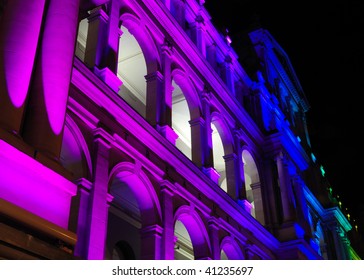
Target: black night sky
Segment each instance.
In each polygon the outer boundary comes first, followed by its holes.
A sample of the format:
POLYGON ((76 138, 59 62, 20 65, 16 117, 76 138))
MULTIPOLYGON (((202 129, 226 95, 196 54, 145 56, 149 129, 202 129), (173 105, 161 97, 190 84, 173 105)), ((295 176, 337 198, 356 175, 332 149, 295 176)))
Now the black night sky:
POLYGON ((326 171, 326 176, 332 187, 335 195, 339 195, 344 207, 353 218, 363 220, 364 204, 361 193, 364 185, 363 143, 362 122, 363 118, 361 114, 364 110, 361 100, 364 92, 364 2, 360 0, 336 1, 271 1, 249 0, 206 0, 205 5, 211 16, 215 26, 221 30, 227 29, 233 41, 232 46, 240 58, 244 57, 242 45, 242 39, 248 30, 259 23, 261 27, 268 30, 285 51, 289 58, 299 80, 310 105, 310 109, 307 113, 309 133, 313 152, 326 171))

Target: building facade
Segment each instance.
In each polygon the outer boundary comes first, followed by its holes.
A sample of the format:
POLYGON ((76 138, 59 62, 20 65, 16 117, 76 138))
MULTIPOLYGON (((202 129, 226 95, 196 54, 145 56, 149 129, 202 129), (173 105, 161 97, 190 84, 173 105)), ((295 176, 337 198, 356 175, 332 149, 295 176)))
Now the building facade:
POLYGON ((0 259, 264 259, 361 259, 351 246, 348 233, 353 227, 330 194, 330 188, 311 150, 305 115, 309 105, 287 55, 266 29, 256 29, 248 34, 259 65, 256 72, 249 75, 240 63, 229 38, 214 27, 203 0, 13 0, 1 2, 0 17, 0 259))

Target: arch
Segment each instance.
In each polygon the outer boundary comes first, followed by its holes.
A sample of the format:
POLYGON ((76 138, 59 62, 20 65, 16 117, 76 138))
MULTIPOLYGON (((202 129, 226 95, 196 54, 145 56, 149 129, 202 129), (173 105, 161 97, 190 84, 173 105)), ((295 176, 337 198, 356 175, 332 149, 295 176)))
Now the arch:
POLYGON ((173 130, 177 133, 178 137, 176 143, 176 147, 186 155, 190 159, 192 159, 192 139, 190 121, 199 118, 201 113, 200 106, 200 102, 195 88, 185 72, 178 68, 174 68, 171 74, 172 92, 172 117, 171 121, 173 130))
POLYGON ((112 170, 110 174, 109 185, 109 192, 111 195, 115 195, 123 190, 130 191, 133 197, 130 197, 131 200, 135 198, 135 201, 140 212, 140 216, 142 227, 159 224, 161 220, 161 210, 158 198, 152 184, 146 174, 141 170, 141 166, 136 165, 129 162, 123 162, 116 165, 112 170), (113 184, 117 179, 118 183, 113 184))
POLYGON ((243 253, 242 252, 237 242, 230 236, 226 236, 221 242, 220 249, 221 247, 221 255, 225 255, 228 260, 240 260, 244 259, 243 253))
POLYGON ((134 260, 136 259, 134 250, 133 249, 131 245, 127 242, 123 240, 121 240, 116 243, 113 249, 112 255, 112 259, 115 260, 134 260))
POLYGON ((179 207, 176 212, 174 218, 174 224, 176 225, 177 221, 180 221, 186 229, 190 238, 192 245, 195 259, 200 259, 209 258, 211 255, 211 248, 207 231, 205 226, 203 222, 197 212, 192 208, 186 205, 182 205, 184 206, 179 207))
POLYGON ((151 94, 147 82, 147 78, 149 74, 153 75, 160 67, 160 59, 158 51, 154 41, 151 35, 141 20, 136 16, 127 10, 123 9, 123 12, 120 17, 120 29, 122 34, 119 40, 118 63, 118 67, 117 74, 121 80, 122 84, 118 93, 128 104, 142 116, 146 119, 147 111, 147 95, 151 94))
POLYGON ((73 174, 73 179, 81 178, 85 178, 92 177, 92 162, 88 146, 86 142, 82 133, 78 127, 75 121, 68 115, 66 115, 61 151, 60 160, 63 166, 73 174))
POLYGON ((143 23, 138 17, 133 14, 128 12, 129 11, 124 11, 120 16, 120 26, 124 26, 136 39, 142 50, 146 61, 147 73, 153 73, 159 69, 160 69, 160 58, 158 50, 152 37, 150 33, 143 23))
POLYGON ((229 125, 226 122, 224 118, 219 112, 215 111, 214 110, 211 114, 211 123, 213 123, 217 130, 220 136, 221 140, 223 144, 224 151, 224 155, 226 155, 230 154, 234 152, 234 143, 232 135, 230 129, 229 125))
POLYGON ((264 223, 263 210, 262 197, 260 183, 260 178, 256 162, 253 156, 248 147, 243 147, 241 158, 243 163, 245 188, 246 198, 252 206, 251 211, 252 216, 259 220, 260 222, 264 223), (259 215, 256 214, 259 213, 259 215))
POLYGON ((211 113, 211 126, 212 136, 211 134, 212 139, 213 159, 214 166, 215 170, 219 173, 219 186, 228 193, 228 188, 227 167, 225 161, 225 155, 229 155, 233 153, 234 148, 233 147, 233 139, 228 125, 225 121, 222 115, 219 112, 215 111, 211 113))
POLYGON ((171 77, 175 82, 181 89, 182 93, 186 100, 188 105, 190 119, 194 119, 197 118, 201 116, 201 104, 199 98, 199 96, 192 82, 185 71, 182 70, 178 67, 176 67, 176 63, 173 63, 171 74, 171 77))

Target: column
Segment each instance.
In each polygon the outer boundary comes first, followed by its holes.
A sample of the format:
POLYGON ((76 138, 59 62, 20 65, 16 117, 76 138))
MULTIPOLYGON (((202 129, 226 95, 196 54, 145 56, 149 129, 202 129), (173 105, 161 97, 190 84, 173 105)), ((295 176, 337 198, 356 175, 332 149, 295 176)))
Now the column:
POLYGON ((295 219, 295 215, 294 204, 292 194, 292 187, 290 181, 290 176, 288 172, 288 167, 286 161, 283 154, 281 153, 276 157, 276 161, 278 170, 278 177, 282 202, 283 218, 283 222, 294 221, 295 219))
POLYGON ((31 0, 27 1, 17 0, 11 0, 4 3, 4 10, 0 22, 0 118, 0 127, 11 133, 18 135, 21 129, 24 111, 34 64, 44 10, 45 0, 31 0))
POLYGON ((205 36, 205 25, 203 17, 200 15, 198 15, 195 20, 196 24, 196 42, 195 42, 197 47, 203 55, 205 57, 206 57, 206 53, 205 36))
POLYGON ((207 47, 206 50, 206 57, 208 62, 209 62, 213 69, 217 69, 216 52, 216 43, 213 43, 207 47))
POLYGON ((169 260, 174 260, 174 243, 175 245, 174 236, 174 213, 173 198, 175 190, 175 186, 171 183, 167 181, 163 181, 161 184, 161 199, 163 224, 162 247, 162 259, 169 260))
MULTIPOLYGON (((141 236, 141 259, 146 260, 158 260, 162 259, 161 248, 162 250, 162 238, 163 228, 158 225, 151 225, 153 226, 149 226, 142 228, 140 232, 141 236)), ((173 238, 172 241, 174 240, 173 238)))
POLYGON ((192 156, 192 160, 198 167, 202 168, 205 164, 205 159, 207 156, 205 150, 205 144, 206 146, 205 139, 205 120, 201 117, 199 117, 189 121, 191 128, 191 136, 192 156))
POLYGON ((157 72, 146 75, 147 87, 147 108, 146 117, 149 123, 156 127, 157 130, 168 140, 174 145, 175 145, 178 136, 172 128, 172 93, 171 62, 171 58, 173 51, 171 44, 167 39, 161 47, 162 53, 162 69, 163 73, 157 72))
MULTIPOLYGON (((215 170, 214 165, 213 153, 212 130, 211 125, 212 121, 210 109, 211 104, 210 103, 210 91, 206 86, 201 94, 201 98, 203 119, 201 120, 201 124, 202 134, 201 141, 199 148, 201 154, 202 164, 202 171, 213 181, 217 184, 219 183, 220 174, 215 170)), ((192 142, 192 147, 194 147, 194 142, 192 142)), ((192 133, 194 133, 192 129, 192 133)))
POLYGON ((265 225, 264 210, 263 206, 262 193, 261 183, 259 182, 255 182, 257 183, 252 183, 251 186, 253 193, 254 202, 255 212, 255 217, 258 221, 264 225, 265 225))
POLYGON ((85 178, 81 178, 75 182, 78 188, 78 193, 76 198, 74 198, 78 200, 75 202, 73 202, 73 209, 72 213, 77 213, 77 216, 72 218, 74 224, 72 227, 70 224, 70 230, 77 232, 77 242, 74 251, 75 256, 77 256, 83 259, 87 259, 87 255, 88 247, 87 249, 88 231, 89 230, 88 223, 88 211, 90 203, 90 194, 92 187, 92 183, 85 178))
POLYGON ((293 180, 292 184, 295 199, 296 199, 297 208, 297 212, 298 218, 302 226, 305 230, 306 235, 312 237, 311 228, 308 215, 309 215, 309 212, 305 196, 304 197, 303 189, 304 183, 302 179, 298 175, 294 175, 296 176, 293 176, 293 180))
POLYGON ((73 64, 74 53, 78 23, 79 5, 80 0, 54 0, 50 2, 44 19, 44 27, 39 48, 33 82, 30 91, 30 96, 27 113, 24 125, 23 137, 28 143, 51 159, 58 161, 61 148, 64 123, 69 89, 73 64))
POLYGON ((163 74, 157 70, 156 72, 150 73, 145 76, 147 86, 146 109, 146 119, 152 126, 157 127, 157 125, 161 127, 165 124, 163 123, 165 116, 164 116, 166 108, 165 107, 164 81, 163 74))
POLYGON ((220 260, 221 258, 221 251, 220 247, 219 232, 218 234, 219 228, 219 224, 216 218, 215 217, 211 217, 208 221, 208 228, 211 245, 212 257, 213 260, 220 260))
POLYGON ((99 128, 94 131, 94 156, 93 179, 93 184, 90 195, 88 217, 88 230, 87 259, 96 260, 100 260, 104 259, 105 243, 107 231, 108 210, 109 206, 108 204, 111 198, 108 193, 109 175, 109 165, 110 143, 111 139, 106 132, 99 128))
POLYGON ((235 90, 233 73, 232 66, 232 59, 229 54, 225 57, 225 61, 223 62, 222 69, 222 78, 231 92, 232 96, 235 96, 235 90))
POLYGON ((235 200, 239 199, 239 191, 241 184, 239 178, 240 177, 238 159, 237 155, 235 153, 231 153, 231 154, 223 156, 223 157, 225 161, 226 170, 227 186, 227 191, 230 196, 235 200))
POLYGON ((88 31, 85 54, 85 63, 94 70, 95 74, 109 86, 113 91, 117 93, 122 83, 120 79, 117 77, 118 59, 119 39, 122 33, 119 27, 119 15, 118 8, 119 4, 118 1, 111 1, 111 4, 109 8, 109 15, 103 10, 102 5, 92 10, 88 20, 89 24, 88 31))

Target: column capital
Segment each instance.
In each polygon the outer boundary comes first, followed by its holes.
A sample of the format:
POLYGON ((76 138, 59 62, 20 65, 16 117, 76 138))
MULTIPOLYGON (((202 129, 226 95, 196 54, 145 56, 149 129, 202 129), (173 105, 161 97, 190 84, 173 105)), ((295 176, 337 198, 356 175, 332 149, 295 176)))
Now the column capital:
POLYGON ((170 39, 166 37, 165 39, 164 37, 164 41, 162 45, 161 46, 162 53, 165 54, 170 57, 173 55, 173 51, 174 51, 173 45, 170 39))
POLYGON ((100 69, 96 66, 94 66, 94 71, 97 76, 107 85, 115 92, 118 93, 121 85, 123 84, 119 77, 111 70, 107 67, 100 69))
POLYGON ((159 182, 161 188, 161 192, 164 193, 169 194, 167 195, 173 196, 175 193, 177 189, 176 185, 167 180, 163 180, 159 182))
POLYGON ((201 125, 205 125, 205 120, 201 117, 197 117, 199 118, 196 118, 192 120, 189 121, 190 126, 193 127, 191 126, 201 125))
POLYGON ((225 161, 226 162, 230 161, 234 161, 237 160, 238 156, 234 153, 230 153, 232 154, 224 155, 223 157, 225 161))
POLYGON ((107 13, 103 10, 101 6, 98 6, 90 11, 90 16, 89 14, 88 19, 87 17, 89 23, 99 19, 104 20, 102 21, 107 22, 109 19, 109 17, 107 13))
POLYGON ((152 225, 144 227, 141 229, 140 230, 141 235, 144 236, 149 236, 153 235, 157 236, 161 236, 163 232, 163 228, 159 225, 155 224, 156 225, 152 225))
POLYGON ((112 142, 114 142, 114 138, 102 128, 100 127, 93 129, 94 142, 102 143, 102 144, 108 148, 110 148, 112 142))
POLYGON ((146 82, 148 82, 156 80, 163 81, 164 77, 162 73, 160 71, 156 71, 152 73, 150 73, 144 76, 146 80, 146 82))

